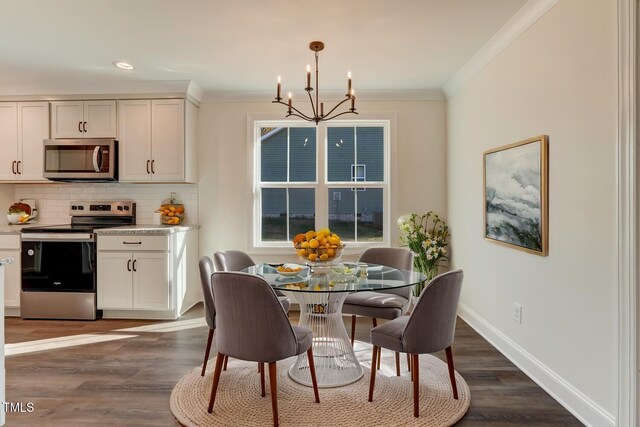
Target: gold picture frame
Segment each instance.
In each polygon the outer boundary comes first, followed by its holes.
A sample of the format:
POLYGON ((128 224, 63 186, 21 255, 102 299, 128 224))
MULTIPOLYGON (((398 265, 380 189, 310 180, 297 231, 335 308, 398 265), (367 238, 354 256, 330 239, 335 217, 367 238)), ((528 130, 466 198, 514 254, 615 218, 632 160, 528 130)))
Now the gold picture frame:
POLYGON ((542 135, 533 138, 485 151, 483 155, 483 236, 485 240, 505 246, 541 256, 548 256, 548 136, 542 135))

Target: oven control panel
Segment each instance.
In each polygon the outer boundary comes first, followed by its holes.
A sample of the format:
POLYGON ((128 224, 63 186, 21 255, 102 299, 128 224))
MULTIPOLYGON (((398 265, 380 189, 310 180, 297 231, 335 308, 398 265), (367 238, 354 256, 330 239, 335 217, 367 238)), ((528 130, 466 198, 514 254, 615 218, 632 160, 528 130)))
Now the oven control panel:
POLYGON ((109 216, 119 215, 126 216, 134 216, 135 203, 131 201, 71 201, 69 212, 71 216, 98 216, 102 215, 109 216))

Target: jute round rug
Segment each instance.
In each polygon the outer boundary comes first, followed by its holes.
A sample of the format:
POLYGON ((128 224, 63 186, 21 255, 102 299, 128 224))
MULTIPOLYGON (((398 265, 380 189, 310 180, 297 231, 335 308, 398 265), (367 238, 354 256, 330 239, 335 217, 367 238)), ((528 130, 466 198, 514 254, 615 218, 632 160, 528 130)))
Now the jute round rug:
MULTIPOLYGON (((367 402, 370 376, 371 345, 357 342, 356 353, 365 373, 362 379, 348 386, 320 389, 320 404, 315 403, 312 388, 299 385, 288 377, 288 369, 296 359, 292 358, 277 363, 278 400, 279 422, 281 426, 390 426, 451 426, 463 417, 470 405, 470 390, 464 379, 456 372, 459 400, 453 399, 446 363, 431 355, 420 355, 420 418, 413 417, 413 389, 404 354, 401 360, 401 377, 396 377, 394 353, 384 349, 381 367, 377 374, 373 402, 367 402)), ((256 363, 229 359, 227 371, 222 372, 213 413, 209 415, 207 411, 213 377, 215 358, 208 361, 208 371, 204 377, 200 376, 201 368, 195 368, 178 382, 172 392, 170 400, 171 411, 179 422, 185 426, 272 426, 272 414, 268 374, 266 378, 266 397, 260 397, 260 380, 256 363)))

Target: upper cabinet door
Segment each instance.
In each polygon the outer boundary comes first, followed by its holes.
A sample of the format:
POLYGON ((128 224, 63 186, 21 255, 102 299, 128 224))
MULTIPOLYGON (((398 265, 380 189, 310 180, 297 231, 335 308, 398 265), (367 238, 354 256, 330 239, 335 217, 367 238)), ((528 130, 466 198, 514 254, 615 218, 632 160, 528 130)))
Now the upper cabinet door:
POLYGON ((18 138, 17 133, 17 102, 0 102, 0 149, 2 153, 0 157, 0 180, 10 180, 12 181, 17 179, 17 162, 18 158, 17 145, 18 138))
POLYGON ((83 130, 84 114, 84 105, 83 101, 60 101, 58 102, 51 102, 51 137, 55 139, 64 138, 83 138, 85 134, 83 130))
POLYGON ((43 165, 44 149, 43 141, 49 138, 49 102, 18 102, 18 147, 19 151, 18 179, 32 181, 47 181, 43 176, 43 165))
POLYGON ((138 182, 151 180, 151 100, 126 100, 118 101, 119 145, 119 161, 120 181, 138 182))
POLYGON ((85 138, 116 138, 117 134, 116 121, 116 101, 84 101, 84 118, 82 127, 85 138))
POLYGON ((184 160, 185 140, 185 107, 183 99, 168 99, 166 100, 152 100, 152 175, 154 181, 185 181, 185 164, 184 160))

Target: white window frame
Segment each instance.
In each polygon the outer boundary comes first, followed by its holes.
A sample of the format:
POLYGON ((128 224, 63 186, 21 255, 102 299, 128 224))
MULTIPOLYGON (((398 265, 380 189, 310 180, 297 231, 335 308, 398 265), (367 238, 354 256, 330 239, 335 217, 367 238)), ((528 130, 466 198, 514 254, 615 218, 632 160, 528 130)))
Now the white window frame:
POLYGON ((396 215, 392 203, 395 199, 392 170, 395 160, 395 151, 392 147, 392 138, 394 140, 395 116, 386 115, 382 118, 355 120, 335 120, 317 125, 313 123, 294 120, 274 120, 265 115, 247 115, 247 151, 249 158, 248 164, 251 189, 251 212, 249 236, 249 251, 254 254, 288 254, 293 251, 291 242, 261 241, 261 211, 262 207, 261 188, 315 188, 315 217, 316 229, 325 228, 328 224, 329 188, 383 188, 383 240, 374 242, 346 242, 345 254, 356 253, 370 247, 388 247, 396 234, 395 228, 392 230, 392 220, 396 215), (384 127, 384 182, 356 182, 350 181, 328 182, 327 145, 328 127, 369 127, 378 126, 384 127), (260 129, 263 127, 309 127, 316 128, 316 180, 308 182, 273 182, 260 184, 259 180, 261 176, 260 129))

